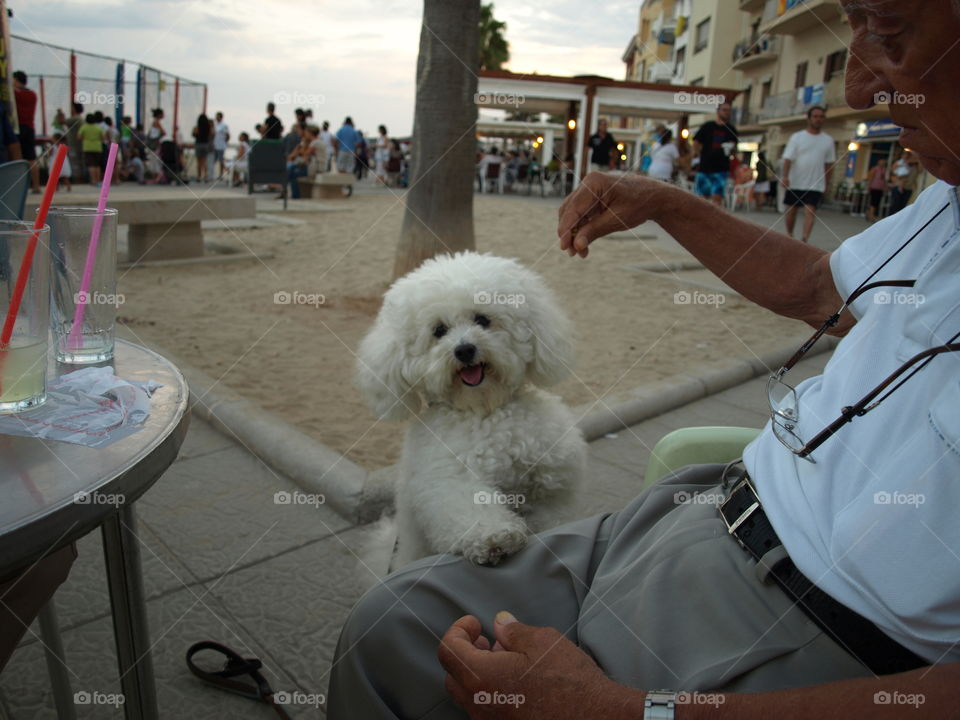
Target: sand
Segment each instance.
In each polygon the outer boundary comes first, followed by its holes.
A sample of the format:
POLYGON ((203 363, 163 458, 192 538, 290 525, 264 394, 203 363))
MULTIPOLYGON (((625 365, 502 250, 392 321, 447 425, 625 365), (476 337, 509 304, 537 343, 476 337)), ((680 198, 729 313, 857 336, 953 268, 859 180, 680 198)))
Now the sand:
MULTIPOLYGON (((403 212, 402 199, 388 193, 360 193, 342 203, 347 210, 294 215, 307 221, 306 225, 206 232, 206 240, 243 250, 275 253, 272 259, 129 270, 121 272, 119 288, 127 300, 118 312, 122 322, 146 344, 156 343, 361 465, 372 470, 398 460, 404 425, 376 421, 352 384, 355 349, 372 322, 388 283, 403 212), (275 293, 301 293, 303 302, 312 304, 275 304, 275 293)), ((575 374, 554 389, 572 407, 617 395, 644 383, 739 356, 758 354, 804 332, 804 324, 777 317, 732 294, 718 305, 677 304, 675 292, 711 292, 670 275, 644 272, 638 266, 654 263, 688 261, 692 258, 655 227, 640 228, 641 239, 631 236, 598 241, 587 260, 571 259, 558 250, 555 233, 558 199, 486 196, 475 198, 477 250, 514 257, 541 273, 565 306, 576 328, 578 359, 575 374)))

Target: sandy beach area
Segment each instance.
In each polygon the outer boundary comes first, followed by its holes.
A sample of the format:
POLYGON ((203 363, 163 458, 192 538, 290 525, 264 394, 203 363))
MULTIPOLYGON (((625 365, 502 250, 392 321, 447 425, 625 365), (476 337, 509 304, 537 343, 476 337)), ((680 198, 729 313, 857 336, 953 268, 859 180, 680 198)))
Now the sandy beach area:
MULTIPOLYGON (((403 213, 402 197, 385 192, 361 192, 343 203, 341 211, 291 214, 306 224, 205 232, 206 240, 240 250, 275 253, 272 259, 121 270, 119 288, 127 300, 119 310, 120 319, 141 341, 162 347, 364 467, 374 469, 398 460, 404 426, 375 420, 352 383, 355 350, 373 320, 388 284, 403 213), (276 293, 298 293, 303 304, 275 303, 276 293)), ((775 316, 732 294, 713 304, 678 303, 676 293, 712 292, 669 273, 644 273, 642 265, 690 261, 690 257, 653 225, 596 243, 588 260, 571 259, 558 250, 555 230, 559 200, 503 196, 476 197, 475 208, 477 250, 516 258, 541 273, 565 306, 575 326, 578 354, 576 373, 554 389, 572 406, 598 402, 644 383, 737 357, 762 352, 804 332, 804 324, 775 316)))

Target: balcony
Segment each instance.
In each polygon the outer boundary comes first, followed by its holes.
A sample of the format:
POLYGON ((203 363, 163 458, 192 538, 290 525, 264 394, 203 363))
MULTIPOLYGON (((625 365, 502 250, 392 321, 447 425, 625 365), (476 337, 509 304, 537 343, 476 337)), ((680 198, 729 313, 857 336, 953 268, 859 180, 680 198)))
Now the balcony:
POLYGON ((780 41, 778 37, 762 36, 754 42, 744 41, 735 45, 733 56, 733 69, 744 70, 765 64, 778 58, 780 41))
POLYGON ((647 76, 644 81, 655 83, 671 83, 674 75, 674 67, 672 62, 656 62, 647 69, 647 76))
POLYGON ((815 27, 829 26, 831 22, 841 15, 842 10, 839 4, 839 0, 798 0, 784 12, 768 21, 760 28, 762 33, 773 34, 796 35, 815 27))
POLYGON ((798 118, 803 116, 809 107, 816 105, 826 106, 829 112, 838 112, 849 111, 844 98, 844 77, 843 73, 836 73, 827 84, 810 85, 805 87, 769 96, 764 103, 759 115, 759 123, 764 124, 769 124, 774 121, 786 118, 798 118))

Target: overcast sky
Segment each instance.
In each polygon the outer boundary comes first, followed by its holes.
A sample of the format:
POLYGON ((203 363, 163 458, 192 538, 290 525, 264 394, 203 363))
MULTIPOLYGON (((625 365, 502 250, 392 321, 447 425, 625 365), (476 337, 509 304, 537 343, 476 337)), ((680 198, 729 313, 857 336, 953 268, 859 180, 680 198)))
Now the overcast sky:
MULTIPOLYGON (((222 109, 235 136, 242 130, 250 131, 264 116, 264 106, 269 99, 290 97, 291 103, 277 109, 286 126, 295 106, 313 105, 316 120, 329 119, 336 128, 348 113, 362 130, 374 133, 377 125, 386 124, 391 134, 405 136, 412 130, 415 70, 423 3, 412 0, 357 0, 349 3, 318 0, 132 0, 6 0, 14 13, 12 33, 81 50, 120 57, 209 84, 209 114, 222 109)), ((594 74, 623 78, 621 55, 637 25, 640 0, 602 2, 495 0, 495 15, 507 23, 506 35, 511 47, 510 71, 567 75, 594 74)))

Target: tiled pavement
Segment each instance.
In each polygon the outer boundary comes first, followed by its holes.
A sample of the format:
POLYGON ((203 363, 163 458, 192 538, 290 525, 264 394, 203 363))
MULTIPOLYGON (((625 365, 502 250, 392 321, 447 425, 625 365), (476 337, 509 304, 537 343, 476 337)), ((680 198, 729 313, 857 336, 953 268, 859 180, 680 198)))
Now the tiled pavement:
MULTIPOLYGON (((357 580, 363 572, 355 556, 368 529, 352 526, 326 506, 274 503, 275 492, 297 492, 297 488, 246 451, 240 444, 194 419, 181 455, 161 480, 138 503, 143 566, 161 718, 274 718, 270 708, 203 685, 188 673, 183 658, 189 644, 210 638, 262 659, 274 690, 318 695, 326 692, 329 668, 340 626, 360 592, 357 580)), ((765 420, 765 378, 758 378, 593 442, 590 447, 589 484, 584 515, 618 509, 639 491, 650 449, 669 430, 695 425, 739 425, 760 427, 765 420)), ((99 534, 95 531, 79 542, 79 560, 55 598, 74 692, 119 693, 112 631, 99 534)), ((36 623, 0 678, 0 716, 14 720, 41 720, 55 717, 36 623)), ((123 713, 112 706, 77 705, 80 719, 121 717, 123 713)), ((822 371, 827 354, 802 362, 793 372, 796 380, 822 371)), ((296 718, 323 717, 323 707, 290 706, 296 718)))

